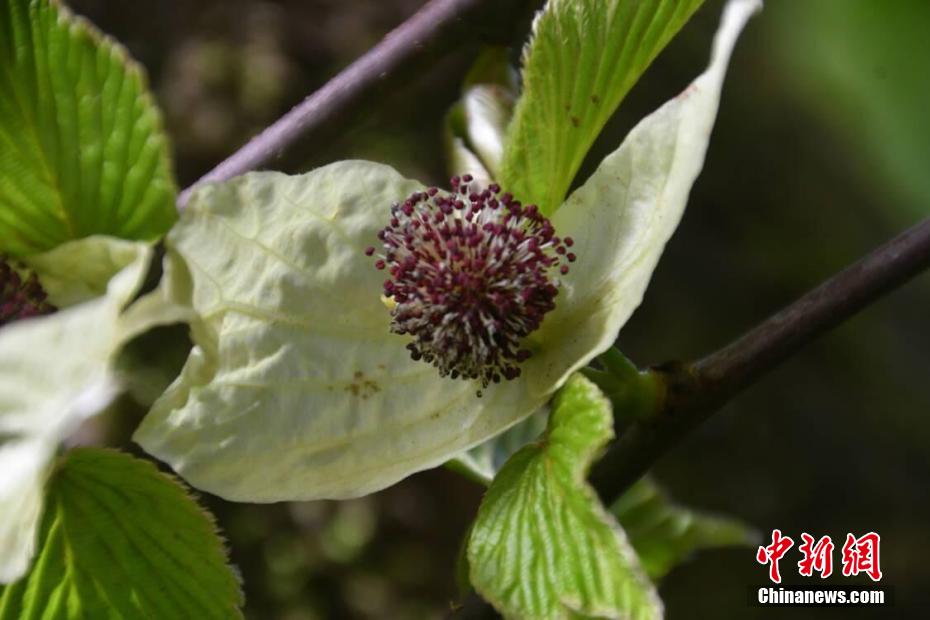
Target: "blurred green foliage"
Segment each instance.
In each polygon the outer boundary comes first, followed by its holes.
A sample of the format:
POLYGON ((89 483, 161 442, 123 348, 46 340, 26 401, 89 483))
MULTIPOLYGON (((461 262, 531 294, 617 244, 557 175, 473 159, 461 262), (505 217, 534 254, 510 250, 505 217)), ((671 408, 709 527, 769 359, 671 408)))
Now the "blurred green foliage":
POLYGON ((846 0, 842 2, 800 2, 796 0, 775 12, 773 25, 777 30, 779 60, 791 74, 801 105, 808 105, 849 148, 845 152, 860 174, 870 177, 896 223, 907 222, 909 218, 930 213, 930 175, 926 172, 930 159, 930 136, 926 131, 930 106, 930 39, 927 35, 930 24, 930 3, 923 0, 846 0))
POLYGON ((693 556, 699 550, 733 546, 754 547, 760 540, 759 535, 745 524, 727 517, 703 512, 677 505, 652 479, 647 476, 638 481, 610 507, 634 548, 645 572, 654 580, 658 581, 677 565, 693 556))
MULTIPOLYGON (((924 110, 930 109, 930 4, 922 0, 768 0, 764 13, 750 24, 734 56, 708 158, 682 225, 668 248, 642 307, 620 335, 621 348, 641 365, 693 357, 713 350, 930 210, 930 123, 924 110)), ((735 516, 766 533, 776 526, 796 538, 804 531, 841 539, 848 532, 879 531, 885 582, 896 590, 896 605, 887 617, 922 617, 925 586, 930 580, 929 494, 930 331, 926 326, 930 289, 926 275, 815 343, 741 396, 658 464, 656 477, 679 503, 735 516)), ((134 3, 131 11, 113 0, 74 0, 73 8, 124 43, 149 70, 175 144, 179 183, 188 184, 360 54, 424 3, 420 0, 216 0, 134 3)), ((444 469, 418 475, 374 496, 347 503, 244 505, 204 498, 217 516, 244 577, 249 618, 443 618, 455 596, 455 562, 460 542, 477 509, 482 489, 444 469)), ((352 130, 327 144, 313 144, 307 167, 353 156, 386 161, 411 177, 438 183, 444 175, 441 128, 445 113, 458 98, 470 58, 465 53, 442 61, 371 105, 352 130)), ((873 618, 876 610, 754 608, 747 605, 747 587, 766 579, 750 548, 704 551, 663 578, 660 590, 671 618, 873 618)), ((684 87, 705 65, 722 0, 708 0, 632 91, 585 161, 580 178, 618 144, 635 122, 684 87)), ((134 418, 124 415, 122 438, 134 418)))

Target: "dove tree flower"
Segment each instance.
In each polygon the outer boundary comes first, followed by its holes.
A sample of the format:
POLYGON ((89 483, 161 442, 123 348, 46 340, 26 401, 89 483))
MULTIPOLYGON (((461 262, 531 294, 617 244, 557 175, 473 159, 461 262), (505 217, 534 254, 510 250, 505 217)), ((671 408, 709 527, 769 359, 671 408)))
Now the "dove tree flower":
POLYGON ((561 205, 524 206, 497 187, 454 186, 444 192, 405 178, 388 166, 364 161, 342 161, 298 176, 262 171, 198 189, 167 239, 165 294, 192 313, 193 348, 181 375, 155 404, 135 435, 136 441, 195 486, 232 500, 263 501, 352 497, 379 490, 416 471, 433 467, 496 435, 543 407, 574 372, 609 348, 642 297, 664 247, 681 218, 691 186, 701 169, 717 109, 726 66, 739 32, 760 3, 750 0, 729 3, 706 71, 683 92, 639 123, 615 152, 561 205))
MULTIPOLYGON (((559 239, 550 223, 533 204, 525 207, 494 183, 487 188, 472 187, 472 175, 451 178, 452 194, 439 193, 438 187, 415 193, 391 209, 390 224, 377 234, 383 242, 384 252, 375 264, 378 269, 389 267, 390 279, 383 284, 384 295, 392 305, 391 332, 415 337, 406 347, 414 361, 422 359, 438 368, 440 376, 478 381, 484 389, 492 382, 515 379, 521 375, 520 365, 533 354, 521 345, 525 337, 538 329, 545 315, 554 309, 558 288, 549 275, 557 266, 559 275, 566 276, 577 255, 567 250, 575 243, 570 237, 559 239)), ((367 256, 375 253, 374 245, 365 250, 367 256)))

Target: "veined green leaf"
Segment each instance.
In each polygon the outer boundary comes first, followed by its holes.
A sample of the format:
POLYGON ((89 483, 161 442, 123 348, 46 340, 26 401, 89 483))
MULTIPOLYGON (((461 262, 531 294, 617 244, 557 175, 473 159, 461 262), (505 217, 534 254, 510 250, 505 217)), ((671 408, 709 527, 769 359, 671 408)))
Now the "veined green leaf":
POLYGON ((41 528, 39 554, 31 572, 21 580, 0 590, 0 619, 45 618, 104 618, 132 620, 139 618, 239 618, 242 599, 238 579, 227 562, 225 550, 212 519, 173 479, 157 471, 153 464, 110 450, 80 449, 67 453, 49 480, 44 517, 41 528))
POLYGON ((524 53, 523 90, 508 131, 499 183, 525 203, 537 203, 546 214, 552 214, 562 202, 588 150, 604 125, 642 73, 704 0, 550 0, 534 22, 533 36, 524 53))
POLYGON ((700 512, 676 505, 650 478, 644 478, 638 482, 614 503, 611 510, 626 532, 647 574, 654 579, 659 579, 699 549, 756 544, 758 535, 753 529, 736 519, 700 512))
POLYGON ((613 434, 610 404, 592 382, 575 374, 557 394, 546 435, 538 442, 517 452, 498 474, 483 501, 470 538, 468 552, 472 585, 506 617, 520 619, 586 617, 638 619, 661 618, 662 607, 653 587, 642 570, 622 530, 603 507, 585 480, 591 461, 613 434))
POLYGON ((148 92, 142 70, 128 56, 124 49, 101 35, 88 22, 74 17, 56 2, 47 0, 7 0, 0 5, 0 252, 20 256, 51 249, 62 242, 95 234, 105 234, 130 239, 151 240, 166 232, 176 218, 174 207, 175 188, 160 117, 148 92))

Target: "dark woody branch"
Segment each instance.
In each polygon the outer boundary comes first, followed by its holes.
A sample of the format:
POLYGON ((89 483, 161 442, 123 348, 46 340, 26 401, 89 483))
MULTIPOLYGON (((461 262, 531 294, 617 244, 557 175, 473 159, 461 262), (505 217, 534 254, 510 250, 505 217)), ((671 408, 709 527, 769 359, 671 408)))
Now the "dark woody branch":
POLYGON ((719 409, 743 389, 820 335, 837 326, 884 295, 930 267, 930 217, 874 250, 863 258, 827 280, 729 345, 695 362, 660 366, 645 374, 663 386, 652 414, 634 421, 622 434, 592 471, 590 480, 605 503, 610 503, 646 472, 654 462, 680 439, 719 409))

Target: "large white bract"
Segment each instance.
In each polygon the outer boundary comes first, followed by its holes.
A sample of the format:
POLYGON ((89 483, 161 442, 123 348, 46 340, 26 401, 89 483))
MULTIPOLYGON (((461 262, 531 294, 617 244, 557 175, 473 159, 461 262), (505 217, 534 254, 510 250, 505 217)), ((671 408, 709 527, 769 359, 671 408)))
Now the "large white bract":
MULTIPOLYGON (((149 245, 106 237, 92 237, 62 244, 51 251, 23 259, 37 274, 57 311, 48 315, 20 320, 0 327, 0 583, 12 582, 25 574, 34 553, 45 481, 58 445, 84 420, 105 408, 117 391, 117 383, 111 368, 114 355, 134 332, 121 319, 121 313, 139 289, 151 260, 152 250, 149 245)), ((139 321, 138 330, 148 327, 139 321)))

